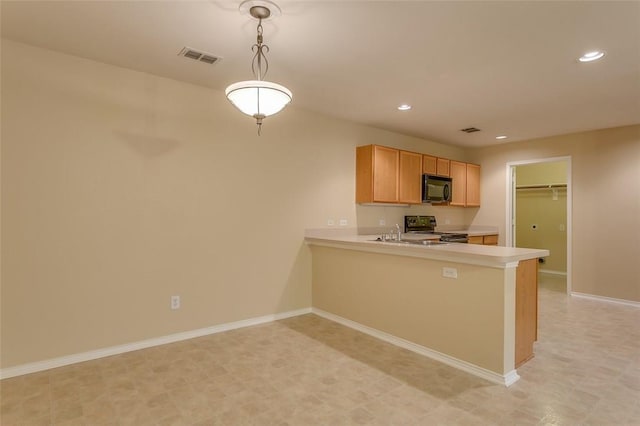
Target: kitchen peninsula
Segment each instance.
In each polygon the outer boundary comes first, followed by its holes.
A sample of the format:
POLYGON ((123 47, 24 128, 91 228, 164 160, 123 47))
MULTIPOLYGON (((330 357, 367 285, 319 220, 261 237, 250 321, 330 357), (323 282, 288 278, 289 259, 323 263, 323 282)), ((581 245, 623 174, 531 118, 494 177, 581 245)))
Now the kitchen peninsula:
POLYGON ((308 230, 305 236, 312 252, 312 306, 316 313, 492 381, 509 386, 520 378, 515 369, 533 356, 533 343, 536 339, 537 321, 537 258, 549 256, 548 250, 452 243, 431 245, 376 241, 377 235, 357 235, 353 233, 332 233, 326 230, 308 230))

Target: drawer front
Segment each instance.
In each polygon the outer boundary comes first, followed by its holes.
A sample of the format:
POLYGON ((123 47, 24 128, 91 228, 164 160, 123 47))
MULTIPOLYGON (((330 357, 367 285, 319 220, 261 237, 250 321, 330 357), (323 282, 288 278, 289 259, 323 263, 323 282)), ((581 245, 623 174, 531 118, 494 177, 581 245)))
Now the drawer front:
POLYGON ((481 236, 469 236, 468 239, 468 243, 471 244, 478 244, 482 245, 483 243, 483 237, 481 236))
POLYGON ((484 245, 497 245, 498 243, 498 235, 487 235, 483 237, 483 241, 484 245))

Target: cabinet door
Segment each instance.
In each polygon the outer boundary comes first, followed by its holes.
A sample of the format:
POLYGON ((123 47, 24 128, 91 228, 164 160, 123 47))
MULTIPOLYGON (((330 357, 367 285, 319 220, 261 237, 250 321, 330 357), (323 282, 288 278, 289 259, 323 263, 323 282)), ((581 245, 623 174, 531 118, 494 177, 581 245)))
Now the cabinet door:
POLYGON ((402 203, 420 204, 421 202, 422 164, 422 154, 404 151, 400 151, 399 156, 399 169, 398 192, 398 201, 402 203))
POLYGON ((436 175, 437 173, 437 164, 439 159, 433 156, 425 155, 423 155, 423 173, 431 175, 436 175))
POLYGON ((459 162, 451 160, 450 163, 450 176, 452 179, 452 200, 450 204, 452 206, 465 206, 466 194, 466 185, 467 180, 466 175, 467 172, 466 163, 459 162))
POLYGON ((498 235, 485 235, 483 238, 483 244, 486 245, 497 245, 498 243, 498 235))
POLYGON ((398 202, 398 182, 399 160, 399 150, 380 146, 374 146, 373 161, 373 202, 398 202))
POLYGON ((483 237, 481 236, 469 236, 468 239, 468 243, 471 244, 475 244, 482 245, 483 243, 483 237))
POLYGON ((480 166, 473 164, 466 164, 466 206, 475 207, 480 206, 480 166))
POLYGON ((436 174, 440 176, 449 177, 450 175, 450 160, 448 159, 441 158, 437 158, 437 170, 436 174))
POLYGON ((515 366, 518 367, 528 360, 533 357, 533 345, 537 338, 537 313, 538 302, 537 293, 538 289, 537 280, 537 273, 538 263, 537 259, 528 259, 530 260, 520 261, 516 270, 516 310, 515 314, 516 318, 515 329, 515 366))
POLYGON ((371 145, 356 147, 356 203, 369 203, 373 202, 373 146, 371 145))

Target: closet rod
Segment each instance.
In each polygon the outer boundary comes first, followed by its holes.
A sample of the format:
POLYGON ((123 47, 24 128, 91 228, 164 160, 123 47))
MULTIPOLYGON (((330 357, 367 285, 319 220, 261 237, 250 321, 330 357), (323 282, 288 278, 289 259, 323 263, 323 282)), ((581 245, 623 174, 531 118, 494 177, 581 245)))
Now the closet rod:
POLYGON ((543 189, 562 188, 566 188, 568 184, 540 184, 538 185, 518 185, 517 184, 516 189, 543 189))

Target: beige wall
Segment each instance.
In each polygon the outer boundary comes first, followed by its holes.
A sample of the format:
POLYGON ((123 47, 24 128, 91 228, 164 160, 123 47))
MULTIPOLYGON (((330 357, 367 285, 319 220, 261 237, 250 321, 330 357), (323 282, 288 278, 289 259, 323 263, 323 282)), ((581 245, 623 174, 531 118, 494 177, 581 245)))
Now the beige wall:
POLYGON ((235 110, 221 92, 2 40, 2 58, 2 176, 1 364, 4 368, 248 318, 306 307, 311 305, 311 260, 303 241, 304 229, 325 227, 328 218, 346 218, 350 226, 377 226, 380 217, 390 224, 400 222, 404 214, 435 214, 442 224, 446 216, 452 224, 504 225, 504 163, 515 159, 570 154, 574 155, 574 228, 575 290, 640 301, 637 279, 632 273, 632 261, 638 257, 638 227, 638 167, 638 127, 551 139, 498 150, 473 152, 312 114, 292 106, 265 121, 262 137, 257 137, 254 121, 235 110), (483 207, 479 210, 423 206, 407 208, 355 206, 354 201, 355 145, 380 144, 468 161, 476 154, 483 166, 483 207), (622 179, 628 184, 609 202, 603 202, 601 195, 622 179), (170 295, 182 296, 182 309, 173 312, 169 309, 170 295), (601 241, 612 241, 620 251, 607 250, 601 241), (604 179, 592 170, 605 170, 604 179))
POLYGON ((473 219, 474 224, 494 223, 500 227, 501 243, 504 243, 506 190, 506 166, 510 162, 566 156, 571 156, 572 210, 572 250, 571 267, 573 291, 614 298, 636 301, 640 301, 640 276, 636 267, 640 254, 640 125, 566 135, 477 149, 470 153, 473 160, 482 165, 481 198, 482 206, 473 219))
POLYGON ((373 143, 461 158, 463 150, 312 114, 291 106, 280 114, 266 119, 260 138, 253 120, 234 109, 221 92, 2 40, 2 213, 1 364, 3 368, 259 316, 311 306, 311 260, 303 241, 304 229, 325 227, 328 218, 346 218, 350 225, 375 226, 379 216, 389 214, 392 223, 402 217, 402 208, 368 207, 361 216, 354 203, 355 146, 373 143), (170 295, 181 295, 183 308, 174 312, 169 309, 170 295))
POLYGON ((313 246, 313 306, 341 317, 409 341, 502 375, 514 370, 513 350, 515 343, 513 329, 505 330, 507 323, 515 324, 515 274, 513 269, 508 270, 406 257, 313 246), (458 276, 455 280, 442 277, 442 266, 456 267, 458 276), (505 305, 511 299, 510 321, 506 321, 505 305), (505 282, 511 278, 511 286, 505 282))
MULTIPOLYGON (((550 251, 550 255, 544 259, 545 263, 540 266, 541 270, 566 273, 567 267, 567 234, 566 230, 567 208, 567 188, 550 188, 520 189, 516 191, 516 236, 515 243, 517 247, 528 247, 543 248, 550 251)), ((559 161, 521 165, 516 167, 516 182, 518 186, 527 185, 567 184, 567 161, 559 161)))
POLYGON ((554 184, 567 184, 567 162, 563 160, 530 164, 518 165, 516 168, 516 177, 517 185, 538 185, 543 184, 547 185, 554 184))

